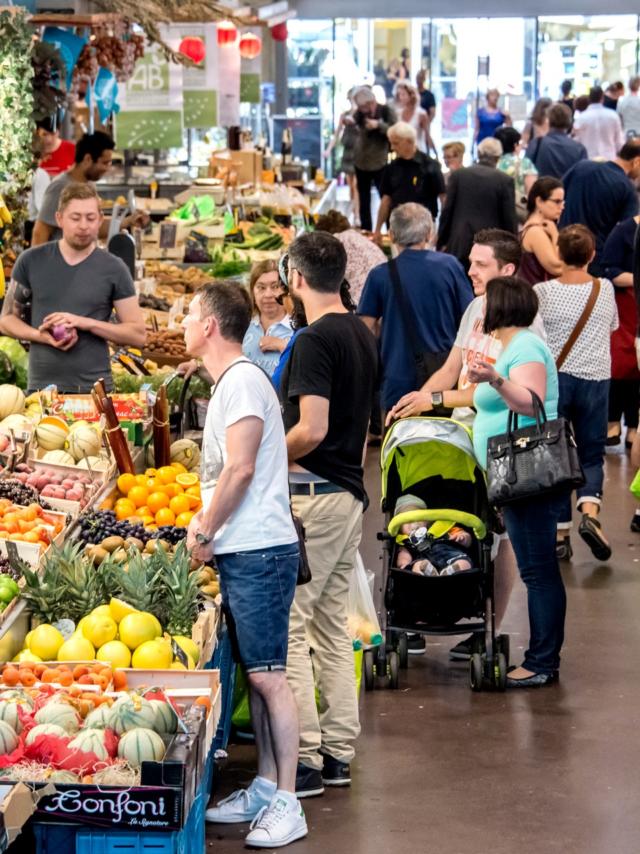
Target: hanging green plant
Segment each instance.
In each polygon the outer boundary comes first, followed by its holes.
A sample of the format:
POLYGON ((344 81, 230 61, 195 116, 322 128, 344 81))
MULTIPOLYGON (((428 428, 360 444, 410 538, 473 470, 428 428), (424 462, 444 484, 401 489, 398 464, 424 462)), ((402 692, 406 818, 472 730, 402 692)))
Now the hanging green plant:
POLYGON ((32 80, 33 74, 31 59, 33 34, 23 11, 1 11, 0 16, 0 187, 19 191, 29 186, 33 164, 32 146, 33 122, 32 114, 33 108, 32 80))
POLYGON ((33 119, 38 121, 55 115, 67 107, 67 99, 65 78, 66 74, 66 67, 57 48, 49 42, 37 41, 33 45, 32 57, 31 57, 34 74, 33 79, 33 119))

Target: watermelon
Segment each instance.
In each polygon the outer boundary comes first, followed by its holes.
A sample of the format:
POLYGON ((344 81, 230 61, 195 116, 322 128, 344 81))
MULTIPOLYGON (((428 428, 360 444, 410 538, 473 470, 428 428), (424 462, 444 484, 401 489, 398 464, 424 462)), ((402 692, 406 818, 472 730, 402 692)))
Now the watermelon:
POLYGON ((161 737, 151 729, 139 727, 130 730, 121 737, 118 747, 118 756, 127 761, 133 768, 140 768, 142 761, 161 761, 165 753, 165 746, 161 737))
POLYGON ((80 718, 72 706, 66 703, 58 701, 54 698, 41 708, 35 715, 35 720, 37 724, 55 724, 61 727, 69 733, 76 732, 79 728, 80 718))
POLYGON ((67 731, 60 726, 55 724, 40 724, 33 727, 28 733, 25 740, 25 744, 28 746, 32 745, 39 736, 53 736, 61 738, 66 738, 68 735, 67 731))
POLYGON ((137 695, 131 695, 121 698, 112 706, 108 721, 108 727, 113 729, 118 736, 137 727, 153 728, 156 721, 156 713, 150 702, 137 695))
POLYGON ((12 753, 18 745, 19 741, 18 735, 10 725, 4 721, 0 721, 0 754, 4 755, 12 753))

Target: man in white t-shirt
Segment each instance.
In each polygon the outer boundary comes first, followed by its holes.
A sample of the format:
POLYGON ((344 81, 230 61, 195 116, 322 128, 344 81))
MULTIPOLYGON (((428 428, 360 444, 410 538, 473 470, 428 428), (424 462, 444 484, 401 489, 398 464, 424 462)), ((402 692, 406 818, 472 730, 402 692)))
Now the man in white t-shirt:
POLYGON ((252 316, 248 293, 239 285, 221 282, 202 288, 191 302, 184 324, 186 349, 192 356, 200 356, 215 385, 208 409, 204 433, 201 485, 203 506, 189 525, 187 543, 195 558, 208 562, 215 556, 220 578, 223 603, 236 660, 243 665, 247 676, 258 757, 258 774, 246 790, 239 790, 206 812, 207 821, 219 823, 254 822, 245 842, 250 846, 276 848, 307 835, 306 819, 295 794, 298 747, 298 720, 296 704, 286 677, 289 613, 295 592, 299 559, 298 540, 290 512, 287 451, 279 401, 267 375, 242 355, 242 342, 252 316))
MULTIPOLYGON (((454 409, 453 417, 471 427, 474 414, 472 407, 475 386, 468 381, 468 367, 478 356, 493 365, 501 353, 502 345, 494 335, 483 333, 486 286, 490 280, 499 276, 514 276, 518 268, 521 256, 520 242, 513 234, 499 229, 486 229, 476 233, 469 257, 470 263, 469 274, 476 298, 469 304, 462 318, 454 344, 443 367, 430 378, 421 389, 404 395, 388 413, 387 425, 396 419, 420 414, 442 407, 454 409)), ((502 539, 497 553, 494 580, 495 622, 499 626, 505 613, 516 574, 515 557, 509 539, 502 539)), ((472 639, 468 638, 457 645, 449 652, 452 659, 467 659, 471 654, 472 639)), ((536 330, 544 335, 541 322, 536 330)))

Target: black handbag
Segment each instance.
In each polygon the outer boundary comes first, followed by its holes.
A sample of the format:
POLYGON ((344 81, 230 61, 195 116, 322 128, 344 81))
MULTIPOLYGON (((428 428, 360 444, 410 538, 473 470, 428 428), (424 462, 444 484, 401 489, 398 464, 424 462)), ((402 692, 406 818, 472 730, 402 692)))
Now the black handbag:
POLYGON ((417 333, 401 282, 395 259, 390 259, 388 263, 390 277, 394 292, 394 296, 399 309, 404 329, 414 360, 416 374, 417 388, 421 388, 432 375, 443 366, 449 356, 449 351, 434 352, 426 351, 421 348, 417 333))
POLYGON ((585 479, 579 459, 575 440, 569 423, 565 418, 548 419, 542 402, 536 393, 531 392, 536 423, 527 427, 518 428, 518 415, 510 410, 506 434, 491 437, 488 441, 487 466, 488 496, 490 503, 498 507, 548 494, 567 492, 584 485, 585 479))

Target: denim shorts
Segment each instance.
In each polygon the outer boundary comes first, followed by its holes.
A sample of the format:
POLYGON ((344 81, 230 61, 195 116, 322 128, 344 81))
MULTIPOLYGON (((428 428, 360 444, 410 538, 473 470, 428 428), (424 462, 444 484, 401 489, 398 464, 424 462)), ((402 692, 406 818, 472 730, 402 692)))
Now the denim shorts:
POLYGON ((454 543, 442 540, 438 540, 432 544, 431 548, 423 555, 439 570, 443 569, 455 562, 459 560, 472 562, 469 554, 454 543))
POLYGON ((285 670, 287 661, 289 614, 295 592, 299 560, 298 542, 292 544, 251 551, 216 555, 216 562, 219 572, 221 593, 235 660, 248 672, 285 670))

